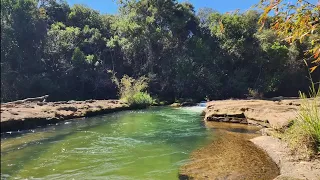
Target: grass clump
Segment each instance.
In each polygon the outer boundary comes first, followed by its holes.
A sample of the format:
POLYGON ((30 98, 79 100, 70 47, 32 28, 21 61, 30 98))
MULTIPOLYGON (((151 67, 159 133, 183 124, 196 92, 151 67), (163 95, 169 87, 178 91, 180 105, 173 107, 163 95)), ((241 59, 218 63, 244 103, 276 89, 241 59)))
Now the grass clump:
POLYGON ((310 158, 320 152, 320 102, 319 104, 320 98, 320 84, 317 90, 313 81, 310 90, 308 97, 305 93, 299 92, 299 95, 301 100, 301 104, 299 110, 297 114, 297 118, 293 122, 289 129, 285 131, 284 135, 284 139, 288 142, 290 146, 296 154, 302 156, 302 158, 310 158))
POLYGON ((145 107, 149 106, 153 104, 153 100, 151 96, 148 93, 144 92, 139 92, 135 94, 134 95, 127 98, 127 103, 131 105, 131 106, 138 107, 145 107))
POLYGON ((117 86, 119 90, 119 95, 121 100, 127 103, 132 107, 144 108, 153 104, 154 100, 146 90, 148 87, 148 80, 149 79, 144 76, 140 77, 137 79, 132 78, 127 75, 124 75, 120 80, 120 81, 116 78, 114 74, 113 75, 112 80, 117 86))

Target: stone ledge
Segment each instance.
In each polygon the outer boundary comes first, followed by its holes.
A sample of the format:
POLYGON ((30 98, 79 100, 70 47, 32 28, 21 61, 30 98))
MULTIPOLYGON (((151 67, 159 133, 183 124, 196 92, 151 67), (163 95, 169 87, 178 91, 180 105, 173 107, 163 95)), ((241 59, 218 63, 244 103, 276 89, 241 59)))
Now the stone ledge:
POLYGON ((85 117, 87 117, 119 111, 129 109, 128 105, 118 100, 89 100, 85 101, 73 101, 51 102, 28 102, 16 104, 12 103, 1 104, 1 133, 11 131, 15 131, 35 128, 40 126, 44 126, 48 124, 54 124, 64 120, 85 117))

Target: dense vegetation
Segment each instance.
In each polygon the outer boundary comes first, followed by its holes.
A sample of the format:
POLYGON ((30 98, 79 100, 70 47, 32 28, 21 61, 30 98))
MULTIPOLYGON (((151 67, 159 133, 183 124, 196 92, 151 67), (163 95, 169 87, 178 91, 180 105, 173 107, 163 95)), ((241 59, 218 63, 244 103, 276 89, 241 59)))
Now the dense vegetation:
MULTIPOLYGON (((237 13, 221 14, 211 9, 203 9, 196 13, 192 5, 187 3, 179 3, 173 0, 143 0, 136 2, 130 1, 120 4, 119 15, 102 14, 81 4, 70 7, 65 1, 45 0, 40 1, 32 0, 1 0, 1 101, 6 101, 49 94, 51 100, 76 99, 96 99, 117 98, 117 87, 112 81, 112 75, 107 71, 112 70, 119 78, 126 74, 135 78, 146 76, 149 80, 149 91, 153 97, 171 101, 181 98, 191 98, 199 100, 204 98, 215 99, 235 97, 239 98, 244 97, 250 91, 262 93, 266 96, 282 95, 287 96, 296 96, 299 89, 304 90, 309 86, 306 79, 307 71, 303 59, 306 49, 310 49, 312 41, 296 42, 289 44, 283 41, 270 27, 271 18, 266 18, 263 29, 259 31, 260 26, 258 22, 260 14, 254 11, 249 11, 241 14, 237 13)), ((320 73, 318 68, 312 73, 315 81, 319 81, 320 73)))

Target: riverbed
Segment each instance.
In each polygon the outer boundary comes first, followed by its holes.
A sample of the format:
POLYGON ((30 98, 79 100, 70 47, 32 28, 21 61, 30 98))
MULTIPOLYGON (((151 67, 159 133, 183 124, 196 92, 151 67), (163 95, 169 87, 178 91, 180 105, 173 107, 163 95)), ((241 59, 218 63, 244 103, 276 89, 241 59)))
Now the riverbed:
MULTIPOLYGON (((126 111, 82 119, 69 120, 42 128, 19 132, 12 132, 1 135, 1 179, 29 179, 33 178, 46 179, 163 179, 179 179, 179 168, 194 162, 194 153, 198 149, 212 146, 213 142, 223 139, 219 128, 206 127, 200 115, 201 108, 181 108, 156 107, 143 110, 126 111)), ((227 127, 232 133, 251 134, 255 131, 238 131, 237 128, 227 127)), ((274 166, 271 161, 258 162, 266 167, 274 166)), ((247 156, 260 156, 261 150, 254 150, 255 154, 247 154, 247 156)), ((264 177, 263 171, 259 177, 264 177)), ((233 159, 228 156, 228 160, 233 159)))

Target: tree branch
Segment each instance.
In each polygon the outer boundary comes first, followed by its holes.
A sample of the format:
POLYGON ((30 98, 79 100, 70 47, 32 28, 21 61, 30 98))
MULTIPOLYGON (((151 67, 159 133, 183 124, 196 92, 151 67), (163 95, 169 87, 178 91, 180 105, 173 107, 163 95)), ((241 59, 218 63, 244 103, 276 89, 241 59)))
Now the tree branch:
POLYGON ((304 2, 309 5, 313 7, 317 7, 317 6, 311 3, 306 0, 302 0, 302 2, 304 2))

